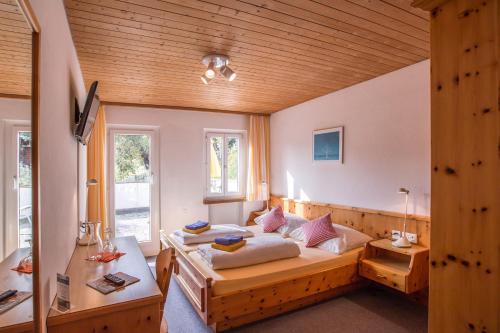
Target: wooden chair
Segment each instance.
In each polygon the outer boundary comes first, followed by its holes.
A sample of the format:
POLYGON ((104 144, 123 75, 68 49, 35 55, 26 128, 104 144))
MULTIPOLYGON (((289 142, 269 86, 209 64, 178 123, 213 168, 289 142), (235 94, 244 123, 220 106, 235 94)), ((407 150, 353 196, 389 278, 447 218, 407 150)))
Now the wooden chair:
POLYGON ((157 283, 163 295, 163 297, 160 308, 160 314, 162 319, 161 324, 160 333, 167 333, 167 323, 163 316, 164 312, 164 308, 167 296, 170 280, 172 273, 174 264, 173 255, 173 249, 169 247, 164 248, 166 249, 161 250, 156 259, 156 277, 157 283))

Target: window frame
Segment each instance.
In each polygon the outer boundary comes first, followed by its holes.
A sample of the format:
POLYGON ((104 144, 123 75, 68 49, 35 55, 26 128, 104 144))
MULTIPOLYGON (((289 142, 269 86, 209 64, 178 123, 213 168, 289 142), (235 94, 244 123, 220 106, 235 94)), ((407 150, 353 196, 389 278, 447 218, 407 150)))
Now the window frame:
POLYGON ((246 197, 246 160, 247 138, 245 130, 226 130, 204 129, 204 136, 205 143, 204 148, 204 175, 205 180, 204 203, 208 204, 212 203, 244 201, 246 197), (222 157, 223 163, 222 168, 222 193, 210 192, 210 165, 211 157, 210 152, 211 138, 215 137, 222 137, 223 141, 222 157), (239 157, 238 174, 239 192, 228 192, 228 186, 227 167, 228 169, 227 152, 228 148, 227 143, 228 139, 236 136, 239 140, 239 157))

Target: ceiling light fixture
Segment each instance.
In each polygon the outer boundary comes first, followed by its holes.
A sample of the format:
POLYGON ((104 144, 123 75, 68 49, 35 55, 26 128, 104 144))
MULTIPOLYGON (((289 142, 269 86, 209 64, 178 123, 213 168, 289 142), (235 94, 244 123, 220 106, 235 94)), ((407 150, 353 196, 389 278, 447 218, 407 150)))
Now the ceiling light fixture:
MULTIPOLYGON (((213 78, 213 77, 211 78, 206 75, 206 73, 204 73, 201 77, 202 82, 205 84, 209 84, 211 80, 212 82, 213 78)), ((214 71, 214 75, 215 77, 215 73, 214 71)))
POLYGON ((227 66, 223 66, 222 68, 221 66, 220 72, 227 80, 232 81, 236 78, 236 73, 227 66))
POLYGON ((205 72, 201 77, 202 82, 205 84, 209 84, 211 80, 215 78, 216 74, 216 70, 229 81, 233 81, 236 77, 236 73, 228 67, 229 61, 229 57, 225 55, 214 54, 210 54, 202 58, 202 63, 208 68, 205 72))
POLYGON ((206 70, 204 75, 210 79, 211 79, 215 78, 216 74, 216 73, 214 69, 215 65, 213 61, 211 61, 207 67, 207 70, 206 70))

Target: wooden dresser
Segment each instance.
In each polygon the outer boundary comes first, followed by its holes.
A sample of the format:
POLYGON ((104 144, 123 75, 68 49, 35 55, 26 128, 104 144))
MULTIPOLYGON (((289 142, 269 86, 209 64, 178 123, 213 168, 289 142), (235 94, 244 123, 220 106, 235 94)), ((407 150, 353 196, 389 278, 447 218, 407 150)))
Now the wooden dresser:
POLYGON ((160 329, 160 303, 162 299, 162 295, 147 263, 134 237, 113 238, 112 242, 117 246, 118 250, 127 254, 116 260, 106 263, 98 263, 85 260, 87 254, 86 247, 80 245, 76 248, 66 272, 70 277, 70 291, 71 309, 64 314, 54 309, 55 300, 47 319, 48 333, 84 333, 118 333, 122 332, 133 333, 158 333, 160 329), (87 286, 87 282, 98 278, 108 273, 116 273, 121 272, 138 277, 140 281, 121 290, 105 295, 87 286))
MULTIPOLYGON (((32 274, 19 273, 10 269, 16 267, 21 259, 29 254, 29 248, 25 248, 23 249, 17 249, 2 262, 0 264, 0 290, 12 289, 16 289, 19 291, 32 291, 32 274)), ((30 297, 19 305, 0 315, 0 333, 25 333, 33 331, 33 298, 30 297)))

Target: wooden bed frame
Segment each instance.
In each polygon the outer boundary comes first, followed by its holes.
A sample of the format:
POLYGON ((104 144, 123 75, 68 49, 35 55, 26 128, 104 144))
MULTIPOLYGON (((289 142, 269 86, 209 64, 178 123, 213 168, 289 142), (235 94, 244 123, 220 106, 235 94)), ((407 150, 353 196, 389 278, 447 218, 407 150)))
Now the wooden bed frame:
MULTIPOLYGON (((358 275, 358 263, 351 264, 311 274, 288 279, 255 288, 243 289, 231 293, 218 296, 212 295, 212 279, 204 274, 189 260, 188 255, 180 246, 169 240, 166 234, 160 233, 162 245, 173 248, 172 254, 174 262, 174 277, 180 287, 204 322, 216 332, 223 331, 266 318, 275 316, 338 296, 357 289, 369 283, 358 275)), ((296 202, 292 200, 285 200, 277 196, 272 196, 270 201, 273 205, 280 204, 284 207, 285 211, 296 213, 310 219, 330 212, 335 221, 366 233, 375 238, 390 237, 390 229, 399 229, 403 217, 398 213, 378 211, 327 204, 309 203, 296 202)), ((412 231, 417 232, 421 244, 425 245, 429 240, 430 221, 429 217, 415 216, 410 216, 409 219, 415 221, 412 231)), ((247 225, 253 225, 253 218, 248 221, 247 225)))
POLYGON ((356 263, 322 271, 311 275, 306 275, 290 279, 286 279, 278 282, 249 289, 242 289, 232 293, 213 297, 211 287, 212 279, 206 276, 191 263, 186 252, 175 243, 170 241, 162 232, 161 237, 162 245, 173 248, 174 272, 174 278, 197 312, 202 320, 216 332, 223 331, 262 319, 271 317, 329 299, 360 288, 365 284, 358 275, 358 264, 356 263))

